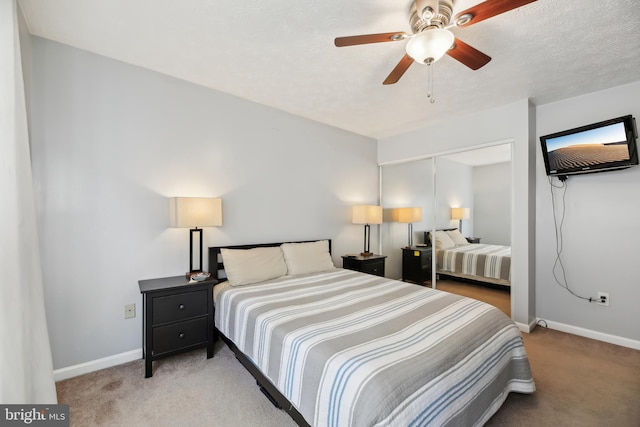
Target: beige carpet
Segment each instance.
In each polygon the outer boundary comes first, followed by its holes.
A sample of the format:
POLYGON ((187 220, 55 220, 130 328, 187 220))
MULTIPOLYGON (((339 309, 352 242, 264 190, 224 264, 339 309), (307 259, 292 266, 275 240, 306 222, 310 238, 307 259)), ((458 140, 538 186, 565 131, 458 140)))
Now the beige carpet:
MULTIPOLYGON (((210 426, 215 427, 248 426, 283 427, 296 425, 288 415, 272 406, 259 390, 254 379, 242 366, 227 347, 219 340, 214 359, 206 360, 206 351, 202 349, 154 362, 154 377, 144 379, 144 362, 139 360, 57 383, 59 401, 70 405, 71 426, 210 426)), ((487 425, 504 427, 601 427, 640 427, 640 351, 633 350, 539 327, 532 334, 523 334, 538 391, 532 395, 510 394, 505 403, 487 425)))

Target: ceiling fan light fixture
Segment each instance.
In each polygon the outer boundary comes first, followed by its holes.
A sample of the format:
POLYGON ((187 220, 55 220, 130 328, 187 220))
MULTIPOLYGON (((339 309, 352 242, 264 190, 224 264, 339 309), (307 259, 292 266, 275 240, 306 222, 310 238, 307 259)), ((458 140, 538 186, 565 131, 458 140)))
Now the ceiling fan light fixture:
POLYGON ((438 60, 450 49, 454 42, 455 38, 453 34, 449 30, 438 28, 424 30, 410 39, 406 46, 406 53, 417 62, 422 64, 426 64, 434 62, 438 60))

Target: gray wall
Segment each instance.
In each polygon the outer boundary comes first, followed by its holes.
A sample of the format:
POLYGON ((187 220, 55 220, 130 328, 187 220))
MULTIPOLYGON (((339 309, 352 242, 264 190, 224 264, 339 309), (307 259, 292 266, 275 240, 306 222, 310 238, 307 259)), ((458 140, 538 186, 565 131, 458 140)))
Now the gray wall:
MULTIPOLYGON (((598 291, 610 293, 610 307, 604 307, 575 298, 556 283, 552 273, 556 249, 555 232, 549 182, 545 172, 542 154, 537 148, 537 225, 536 280, 538 317, 560 323, 559 327, 571 326, 634 340, 638 349, 640 338, 640 311, 637 307, 640 296, 640 289, 637 270, 638 260, 637 242, 640 235, 640 224, 637 213, 640 209, 640 166, 625 170, 570 177, 567 182, 566 209, 563 230, 562 258, 570 288, 579 295, 595 297, 598 291)), ((640 82, 538 107, 538 136, 629 114, 640 119, 640 82)))
MULTIPOLYGON (((141 300, 137 280, 183 274, 188 268, 188 230, 168 228, 168 196, 223 197, 223 227, 204 230, 205 246, 321 238, 334 239, 334 264, 341 266, 340 254, 361 251, 362 227, 350 224, 350 206, 354 204, 378 204, 378 177, 376 141, 153 72, 42 39, 33 38, 32 131, 33 160, 47 315, 55 368, 61 368, 141 348, 141 300), (124 304, 137 302, 137 318, 124 320, 124 304)), ((377 245, 377 234, 373 236, 372 245, 377 245)))
POLYGON ((451 220, 451 207, 464 207, 470 209, 470 218, 467 220, 462 220, 462 233, 466 236, 474 236, 474 226, 473 221, 474 215, 473 208, 474 200, 472 176, 473 167, 441 157, 436 157, 436 213, 435 228, 455 228, 459 227, 459 220, 451 220))
POLYGON ((409 238, 409 226, 405 223, 392 222, 391 214, 392 208, 405 207, 422 207, 423 221, 412 224, 413 234, 413 244, 424 243, 424 231, 433 227, 434 200, 433 195, 433 164, 431 158, 418 161, 382 167, 382 193, 381 204, 384 208, 384 222, 381 226, 382 254, 387 255, 385 274, 387 278, 402 279, 402 248, 407 246, 409 238))
POLYGON ((511 228, 511 192, 512 188, 511 165, 510 161, 491 165, 473 167, 473 182, 474 200, 472 220, 473 224, 474 236, 481 238, 481 243, 510 246, 511 242, 510 232, 511 228))

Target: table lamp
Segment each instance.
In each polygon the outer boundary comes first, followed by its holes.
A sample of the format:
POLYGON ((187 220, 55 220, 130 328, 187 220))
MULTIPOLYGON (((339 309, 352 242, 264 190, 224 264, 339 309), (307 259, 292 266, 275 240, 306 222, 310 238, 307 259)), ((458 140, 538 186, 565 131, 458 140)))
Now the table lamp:
POLYGON ((187 274, 188 278, 193 274, 203 271, 203 244, 202 227, 214 227, 222 225, 222 203, 220 198, 177 197, 174 197, 170 199, 170 226, 178 228, 190 228, 189 259, 189 271, 187 274), (194 235, 199 233, 199 245, 197 245, 198 254, 194 257, 194 235), (194 266, 194 261, 197 257, 198 264, 194 266))
POLYGON ((362 205, 358 205, 352 207, 352 224, 364 224, 364 249, 361 255, 364 256, 371 256, 373 252, 370 252, 370 224, 382 224, 382 206, 362 205))

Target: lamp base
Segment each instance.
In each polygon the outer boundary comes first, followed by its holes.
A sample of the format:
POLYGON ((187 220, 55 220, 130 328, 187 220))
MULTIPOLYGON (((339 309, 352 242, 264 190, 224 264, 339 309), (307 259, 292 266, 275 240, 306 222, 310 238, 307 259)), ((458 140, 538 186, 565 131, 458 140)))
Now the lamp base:
POLYGON ((368 257, 373 255, 373 253, 371 252, 365 251, 367 252, 363 252, 359 254, 364 257, 368 257))

